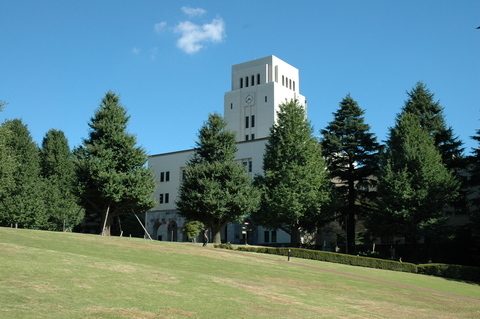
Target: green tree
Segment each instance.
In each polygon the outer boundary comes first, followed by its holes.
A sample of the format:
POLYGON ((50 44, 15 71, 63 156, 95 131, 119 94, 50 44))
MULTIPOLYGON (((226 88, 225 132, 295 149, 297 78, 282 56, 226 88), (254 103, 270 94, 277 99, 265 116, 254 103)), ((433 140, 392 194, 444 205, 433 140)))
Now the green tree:
POLYGON ((360 108, 355 100, 348 94, 340 103, 340 107, 334 114, 334 119, 325 129, 321 130, 322 137, 321 141, 323 154, 326 160, 329 171, 336 185, 336 192, 338 196, 339 221, 344 224, 347 236, 347 252, 355 253, 355 231, 356 221, 367 211, 372 209, 371 203, 375 193, 371 190, 375 187, 375 176, 378 170, 378 157, 381 147, 374 134, 369 132, 370 126, 364 122, 364 111, 360 108))
POLYGON ((434 144, 433 137, 420 125, 417 117, 409 112, 398 115, 396 126, 390 130, 386 152, 382 160, 382 165, 378 183, 379 203, 378 210, 374 211, 368 220, 368 226, 376 235, 393 236, 403 236, 407 243, 413 244, 413 255, 414 261, 418 261, 418 243, 421 238, 433 240, 443 235, 446 219, 443 214, 443 210, 455 197, 459 186, 457 180, 444 165, 440 154, 434 144))
POLYGON ((3 143, 2 157, 7 160, 2 164, 2 181, 6 181, 6 185, 2 185, 3 190, 0 194, 0 225, 5 226, 9 226, 13 224, 26 228, 45 229, 48 217, 45 210, 44 195, 45 184, 40 177, 39 152, 37 145, 33 141, 27 126, 18 119, 4 121, 1 132, 3 143))
POLYGON ((47 196, 45 199, 47 214, 49 217, 49 229, 54 230, 71 229, 82 221, 84 214, 84 209, 78 205, 78 198, 73 194, 75 179, 75 168, 71 152, 69 148, 67 139, 62 131, 51 129, 47 133, 43 140, 40 152, 40 157, 41 175, 45 179, 47 196))
POLYGON ((331 186, 325 162, 321 153, 321 145, 313 135, 313 128, 307 120, 304 107, 298 104, 297 99, 281 104, 277 115, 278 121, 271 128, 263 159, 263 166, 264 176, 256 176, 256 183, 262 191, 261 209, 252 216, 256 223, 270 229, 281 229, 290 234, 292 246, 298 246, 300 230, 309 231, 315 230, 326 221, 330 219, 328 207, 331 199, 331 186))
POLYGON ((187 238, 192 239, 192 241, 194 241, 196 237, 200 234, 201 230, 205 228, 204 224, 198 221, 191 221, 187 223, 186 223, 183 228, 183 231, 187 238))
POLYGON ((152 172, 146 168, 147 155, 141 147, 136 146, 136 137, 126 132, 127 124, 129 118, 124 107, 120 104, 118 95, 108 91, 89 124, 90 128, 89 138, 84 140, 82 145, 75 149, 74 153, 76 166, 76 173, 78 180, 78 195, 82 201, 87 214, 93 214, 102 216, 102 233, 109 236, 113 219, 119 215, 141 213, 153 207, 156 203, 151 199, 155 188, 154 176, 152 172))
POLYGON ((226 130, 226 123, 220 114, 210 114, 206 122, 199 131, 199 135, 194 155, 187 165, 179 191, 179 197, 176 203, 179 214, 189 220, 196 220, 201 222, 207 227, 212 228, 213 243, 221 243, 221 230, 227 223, 240 221, 252 212, 258 208, 259 198, 258 190, 252 184, 252 180, 248 176, 244 167, 233 161, 236 153, 235 134, 226 130))
POLYGON ((420 126, 426 130, 429 135, 433 138, 435 146, 440 153, 444 164, 450 169, 458 169, 464 167, 463 154, 464 149, 462 147, 463 143, 454 134, 452 128, 447 126, 443 112, 443 108, 438 101, 434 102, 434 96, 423 82, 418 82, 414 88, 409 92, 407 92, 408 97, 402 110, 402 113, 411 113, 417 118, 420 126))

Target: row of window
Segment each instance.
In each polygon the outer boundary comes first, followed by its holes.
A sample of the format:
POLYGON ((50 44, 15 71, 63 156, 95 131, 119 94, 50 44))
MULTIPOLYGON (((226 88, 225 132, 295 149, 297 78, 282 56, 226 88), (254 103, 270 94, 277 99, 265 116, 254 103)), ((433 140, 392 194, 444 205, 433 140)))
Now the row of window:
POLYGON ((286 77, 282 75, 282 85, 285 86, 290 89, 294 91, 295 91, 295 81, 293 81, 287 77, 286 77), (292 85, 293 83, 293 87, 292 85))
POLYGON ((245 128, 246 128, 253 127, 251 128, 255 127, 255 115, 250 115, 252 116, 246 116, 245 119, 245 128))
POLYGON ((169 203, 169 193, 161 193, 163 194, 159 194, 159 204, 169 203))
POLYGON ((255 134, 251 134, 251 135, 246 134, 245 136, 245 140, 247 141, 256 139, 255 138, 255 134))
POLYGON ((277 234, 276 230, 273 231, 264 231, 264 241, 265 243, 269 243, 271 238, 271 240, 272 244, 277 242, 277 234), (270 238, 270 234, 271 232, 271 236, 270 238))
POLYGON ((161 172, 160 175, 160 182, 168 182, 170 179, 170 172, 168 171, 164 172, 161 172))
MULTIPOLYGON (((240 88, 243 88, 245 83, 245 87, 249 87, 249 83, 251 87, 255 85, 255 75, 250 75, 252 76, 247 76, 244 78, 240 78, 240 88)), ((257 81, 257 85, 261 84, 260 83, 260 78, 261 80, 260 74, 257 74, 256 77, 257 81)))

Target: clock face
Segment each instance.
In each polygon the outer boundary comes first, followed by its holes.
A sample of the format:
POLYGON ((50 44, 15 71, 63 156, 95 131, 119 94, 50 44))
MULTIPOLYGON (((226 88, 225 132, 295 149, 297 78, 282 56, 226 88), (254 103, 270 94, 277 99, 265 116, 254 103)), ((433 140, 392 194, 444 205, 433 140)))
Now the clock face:
POLYGON ((253 105, 254 103, 254 96, 251 92, 249 95, 248 93, 245 97, 245 103, 248 105, 253 105))

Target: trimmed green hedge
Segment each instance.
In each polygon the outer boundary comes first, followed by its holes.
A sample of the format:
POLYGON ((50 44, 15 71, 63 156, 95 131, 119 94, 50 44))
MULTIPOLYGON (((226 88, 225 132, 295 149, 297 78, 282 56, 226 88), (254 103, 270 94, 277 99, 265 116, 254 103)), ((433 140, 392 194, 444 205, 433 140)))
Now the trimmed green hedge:
MULTIPOLYGON (((380 269, 406 272, 445 277, 456 279, 480 282, 480 267, 442 264, 426 264, 418 265, 410 263, 381 259, 322 251, 294 248, 257 247, 247 246, 238 246, 235 250, 242 251, 260 253, 272 254, 284 256, 288 256, 289 252, 291 257, 316 260, 336 263, 380 269)), ((235 249, 231 244, 227 244, 215 245, 216 248, 235 249)))
POLYGON ((423 264, 417 266, 418 272, 420 274, 430 275, 442 277, 464 280, 480 282, 480 267, 466 266, 459 265, 441 264, 423 264))

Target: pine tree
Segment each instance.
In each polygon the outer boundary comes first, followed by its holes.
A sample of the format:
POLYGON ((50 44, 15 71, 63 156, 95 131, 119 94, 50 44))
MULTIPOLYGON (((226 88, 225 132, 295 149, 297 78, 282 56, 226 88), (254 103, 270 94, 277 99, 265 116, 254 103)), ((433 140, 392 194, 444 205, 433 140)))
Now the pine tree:
POLYGON ((323 136, 321 141, 323 154, 326 159, 330 173, 336 185, 336 192, 339 197, 338 201, 340 214, 339 221, 345 224, 347 243, 347 252, 354 253, 355 249, 355 229, 356 221, 367 211, 372 208, 370 204, 375 192, 371 191, 375 185, 374 177, 378 170, 378 157, 381 147, 377 142, 374 134, 369 132, 370 126, 364 122, 364 111, 360 108, 355 100, 348 94, 340 103, 340 107, 334 115, 334 120, 321 132, 323 136))
POLYGON ((235 134, 226 130, 226 123, 220 114, 210 114, 207 121, 200 130, 194 156, 185 169, 183 178, 179 191, 179 198, 176 203, 179 214, 189 220, 200 221, 207 227, 212 229, 213 243, 221 243, 221 230, 227 223, 240 221, 258 208, 259 198, 258 190, 252 185, 252 181, 248 176, 244 167, 233 161, 236 153, 235 134))
POLYGON ((14 224, 20 227, 28 228, 43 229, 47 226, 47 218, 44 201, 45 196, 44 192, 45 186, 43 181, 40 177, 40 171, 38 149, 31 136, 26 125, 19 119, 5 121, 2 127, 2 133, 4 141, 3 157, 7 159, 7 162, 2 164, 2 179, 6 180, 8 187, 3 186, 4 188, 0 195, 0 225, 7 226, 14 224))
POLYGON ((434 144, 433 137, 429 135, 428 131, 419 125, 418 117, 409 113, 399 115, 395 127, 390 130, 389 138, 384 156, 378 182, 379 204, 378 210, 374 211, 368 220, 368 226, 376 235, 393 236, 402 236, 414 247, 413 256, 415 262, 418 258, 418 243, 421 238, 433 240, 442 236, 445 225, 446 219, 443 215, 443 209, 455 198, 459 185, 455 178, 442 162, 441 156, 434 144))
POLYGON ((407 92, 408 97, 402 110, 402 113, 411 113, 418 119, 419 125, 427 131, 434 141, 434 145, 441 154, 443 163, 450 169, 456 170, 464 167, 462 142, 454 134, 452 128, 447 126, 443 112, 443 108, 438 101, 434 102, 434 96, 423 82, 418 82, 414 88, 409 92, 407 92))
POLYGON ((51 129, 44 137, 40 151, 40 158, 41 174, 46 182, 47 197, 45 199, 47 213, 49 217, 48 226, 49 230, 60 230, 71 229, 82 221, 84 214, 84 209, 78 205, 78 199, 73 193, 73 189, 75 181, 75 169, 72 154, 69 148, 67 139, 62 131, 51 129))
POLYGON ((119 98, 115 93, 108 92, 99 106, 89 124, 90 128, 89 138, 84 140, 82 145, 74 150, 78 183, 78 195, 80 196, 87 214, 99 215, 102 219, 102 233, 109 236, 113 219, 119 215, 142 213, 155 206, 152 196, 155 186, 153 173, 146 168, 147 155, 141 147, 136 146, 136 137, 126 132, 127 124, 129 118, 124 107, 120 105, 119 98))
POLYGON ((270 229, 281 229, 290 234, 292 246, 298 246, 300 230, 314 231, 328 219, 326 208, 330 201, 331 189, 326 165, 321 153, 321 145, 313 135, 313 129, 307 120, 305 109, 295 100, 279 105, 278 122, 272 126, 266 147, 263 162, 264 176, 257 176, 256 181, 262 191, 261 209, 252 216, 256 223, 270 229))

